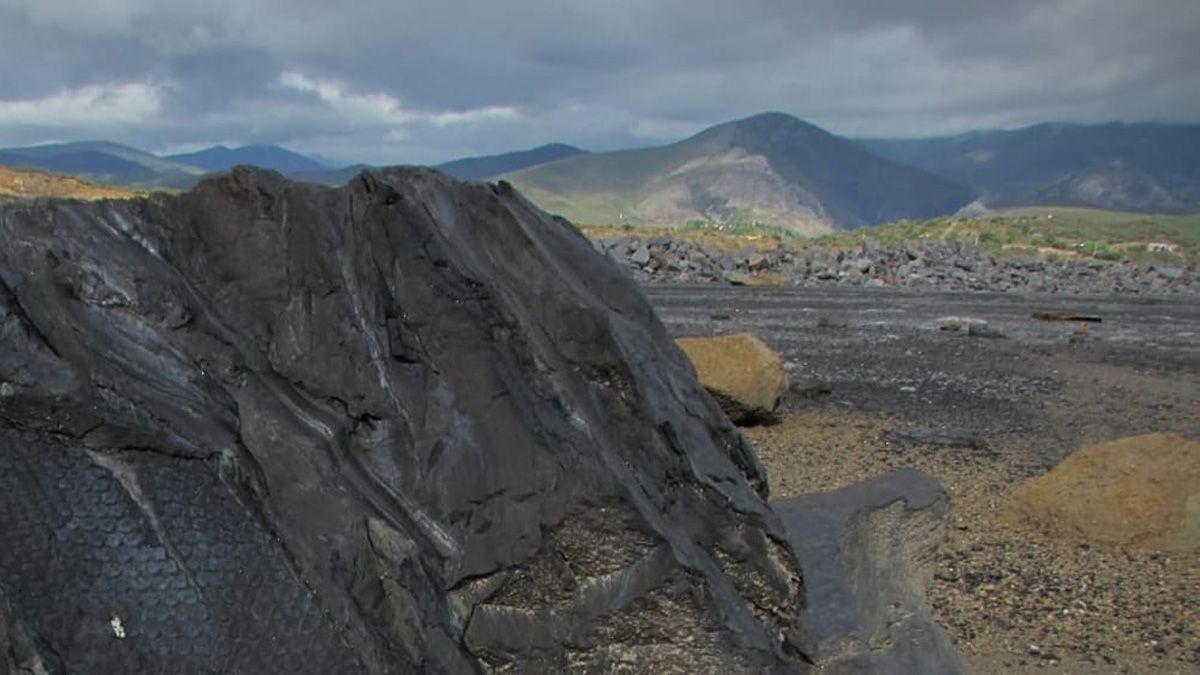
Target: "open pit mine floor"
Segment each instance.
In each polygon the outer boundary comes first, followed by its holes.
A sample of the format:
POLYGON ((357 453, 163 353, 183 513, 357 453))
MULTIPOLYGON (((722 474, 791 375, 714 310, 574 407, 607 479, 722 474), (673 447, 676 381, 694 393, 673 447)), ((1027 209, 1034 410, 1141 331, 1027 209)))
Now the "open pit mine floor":
MULTIPOLYGON (((746 429, 767 469, 773 498, 838 487, 909 466, 936 475, 952 494, 950 535, 941 550, 930 598, 936 617, 951 634, 975 673, 1200 673, 1200 551, 1160 551, 1102 544, 1046 530, 1014 514, 1008 497, 1019 483, 1044 474, 1079 447, 1146 434, 1169 433, 1200 440, 1200 304, 1193 299, 903 292, 881 289, 795 289, 647 284, 643 289, 673 336, 753 332, 780 352, 793 387, 782 405, 781 424, 746 429)), ((1098 512, 1096 518, 1120 518, 1122 514, 1098 512)))

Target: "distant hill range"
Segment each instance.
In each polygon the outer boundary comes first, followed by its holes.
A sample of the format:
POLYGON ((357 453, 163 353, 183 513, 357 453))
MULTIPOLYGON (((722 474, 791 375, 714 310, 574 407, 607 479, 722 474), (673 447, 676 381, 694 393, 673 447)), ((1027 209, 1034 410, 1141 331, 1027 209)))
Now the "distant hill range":
POLYGON ((557 160, 588 153, 583 149, 560 143, 554 143, 527 150, 488 156, 466 158, 448 162, 437 166, 438 169, 461 180, 476 180, 488 178, 557 160))
POLYGON ((145 188, 189 188, 206 174, 226 171, 241 163, 272 169, 290 175, 302 172, 317 172, 327 170, 327 166, 309 157, 275 146, 254 145, 232 148, 217 146, 194 153, 160 156, 121 144, 99 141, 90 141, 0 149, 0 165, 16 168, 33 169, 77 176, 88 180, 111 185, 145 188))
POLYGON ((225 172, 239 165, 251 165, 271 169, 286 174, 321 171, 331 168, 320 162, 300 154, 277 146, 265 145, 249 145, 231 149, 224 146, 216 146, 193 153, 169 155, 166 159, 183 164, 201 168, 208 172, 225 172))
MULTIPOLYGON (((1124 124, 1084 125, 1046 124, 1010 131, 990 131, 921 139, 846 139, 782 113, 767 113, 715 126, 682 141, 658 147, 591 153, 561 142, 509 153, 460 159, 435 167, 463 180, 507 179, 543 208, 584 224, 678 224, 691 221, 773 224, 806 233, 819 233, 902 219, 949 215, 966 208, 998 208, 1026 205, 1061 205, 1148 212, 1200 212, 1200 125, 1124 124)), ((339 167, 274 145, 215 146, 198 152, 160 156, 116 143, 93 141, 0 149, 0 165, 74 175, 91 182, 142 189, 191 187, 205 175, 245 164, 271 168, 298 180, 341 185, 370 166, 361 164, 339 167)))
POLYGON ((996 207, 1032 204, 1087 206, 1109 209, 1154 212, 1190 212, 1200 210, 1200 125, 1126 124, 1117 123, 1097 125, 1043 124, 1016 130, 976 132, 953 136, 918 139, 863 139, 864 146, 885 157, 969 184, 981 193, 984 205, 996 207))
MULTIPOLYGON (((586 151, 566 144, 553 143, 526 150, 494 155, 462 158, 441 164, 434 167, 461 180, 480 180, 494 177, 509 172, 580 154, 586 154, 586 151)), ((343 184, 371 166, 364 164, 355 164, 335 169, 311 170, 302 170, 288 174, 297 179, 329 185, 343 184)))
POLYGON ((542 207, 581 223, 675 224, 693 220, 716 222, 760 222, 812 234, 908 218, 923 218, 954 212, 976 196, 969 188, 925 171, 883 159, 856 142, 829 133, 784 113, 768 113, 715 126, 680 142, 660 147, 580 155, 502 175, 542 207))
POLYGON ((198 167, 172 161, 128 146, 102 141, 90 141, 0 149, 0 164, 16 168, 36 169, 64 174, 69 174, 100 183, 125 186, 183 186, 195 181, 205 170, 198 167))

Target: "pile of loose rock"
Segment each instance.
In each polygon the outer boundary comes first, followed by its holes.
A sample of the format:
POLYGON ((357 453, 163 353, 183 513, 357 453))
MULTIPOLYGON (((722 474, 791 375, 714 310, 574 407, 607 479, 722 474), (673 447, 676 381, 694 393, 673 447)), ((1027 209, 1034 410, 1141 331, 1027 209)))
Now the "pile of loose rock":
POLYGON ((1035 292, 1079 294, 1157 294, 1200 293, 1200 274, 1193 268, 1171 265, 1143 265, 1087 259, 1044 259, 1033 257, 996 257, 965 242, 947 241, 885 247, 869 241, 855 250, 838 250, 819 247, 795 248, 784 242, 768 247, 748 246, 738 250, 721 250, 690 241, 663 236, 646 237, 632 235, 596 241, 595 246, 619 264, 630 269, 639 282, 765 284, 797 286, 849 285, 871 287, 893 287, 952 291, 1035 292))

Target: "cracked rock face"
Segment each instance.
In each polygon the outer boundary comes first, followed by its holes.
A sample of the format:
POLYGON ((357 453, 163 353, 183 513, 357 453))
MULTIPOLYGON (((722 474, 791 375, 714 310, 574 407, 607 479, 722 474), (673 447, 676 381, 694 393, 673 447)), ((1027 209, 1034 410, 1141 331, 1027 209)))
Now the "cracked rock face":
POLYGON ((369 172, 339 190, 292 183, 272 173, 239 169, 182 195, 127 202, 6 204, 0 211, 0 643, 0 674, 89 672, 363 673, 519 671, 806 672, 795 629, 805 592, 780 519, 764 504, 765 476, 748 444, 699 386, 689 365, 628 279, 569 226, 535 209, 505 186, 465 185, 422 169, 369 172))

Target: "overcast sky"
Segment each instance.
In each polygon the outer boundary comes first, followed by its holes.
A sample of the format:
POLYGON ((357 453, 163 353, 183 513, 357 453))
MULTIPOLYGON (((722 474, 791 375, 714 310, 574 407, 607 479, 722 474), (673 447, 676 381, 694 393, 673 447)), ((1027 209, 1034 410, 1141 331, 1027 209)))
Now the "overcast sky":
POLYGON ((846 136, 920 136, 1055 121, 1137 121, 1200 122, 1200 0, 486 0, 355 0, 209 0, 202 2, 131 0, 0 0, 0 146, 104 138, 155 151, 189 150, 213 144, 275 143, 342 162, 422 163, 562 141, 597 150, 675 140, 710 125, 767 110, 785 111, 846 136))

